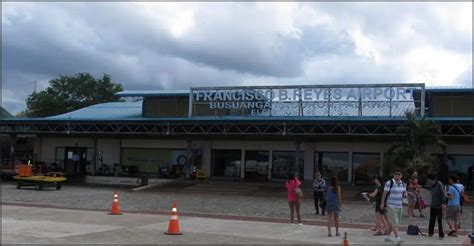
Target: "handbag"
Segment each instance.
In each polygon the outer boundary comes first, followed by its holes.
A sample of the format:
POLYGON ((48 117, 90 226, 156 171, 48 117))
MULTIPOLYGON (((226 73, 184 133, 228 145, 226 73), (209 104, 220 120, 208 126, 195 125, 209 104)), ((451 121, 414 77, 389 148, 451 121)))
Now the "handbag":
POLYGON ((464 193, 463 196, 463 205, 469 203, 470 199, 469 201, 469 196, 468 195, 464 193))
POLYGON ((298 187, 294 189, 296 190, 295 191, 297 195, 299 198, 303 198, 303 194, 302 190, 298 187))
MULTIPOLYGON (((408 205, 408 200, 405 196, 403 199, 403 205, 408 205)), ((387 197, 388 197, 388 196, 387 195, 387 197)))
POLYGON ((414 209, 419 209, 420 207, 420 202, 418 201, 417 200, 414 204, 414 209))
POLYGON ((428 207, 428 204, 426 200, 422 198, 421 197, 419 203, 420 209, 424 209, 428 207))

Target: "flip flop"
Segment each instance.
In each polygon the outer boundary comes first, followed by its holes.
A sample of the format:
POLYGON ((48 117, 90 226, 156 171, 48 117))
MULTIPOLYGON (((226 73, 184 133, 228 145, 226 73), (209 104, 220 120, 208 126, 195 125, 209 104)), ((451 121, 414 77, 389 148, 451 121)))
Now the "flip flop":
POLYGON ((380 231, 377 232, 372 235, 375 236, 381 236, 386 234, 380 231))

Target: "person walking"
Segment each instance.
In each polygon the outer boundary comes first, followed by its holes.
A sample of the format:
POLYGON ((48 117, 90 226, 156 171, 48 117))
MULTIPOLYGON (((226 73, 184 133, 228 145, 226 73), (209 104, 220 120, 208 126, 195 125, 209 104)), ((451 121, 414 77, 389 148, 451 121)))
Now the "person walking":
POLYGON ((337 177, 333 176, 330 180, 330 185, 326 187, 326 205, 327 219, 328 237, 332 237, 331 230, 331 224, 333 220, 336 231, 336 236, 340 236, 339 229, 339 212, 341 208, 341 189, 338 183, 337 177))
POLYGON ((296 192, 296 189, 300 187, 301 183, 298 178, 293 175, 295 174, 289 174, 288 177, 287 181, 285 182, 285 186, 287 190, 288 195, 288 199, 290 210, 290 218, 292 225, 294 222, 294 217, 295 211, 297 216, 298 224, 302 225, 300 213, 300 201, 298 196, 296 192))
POLYGON ((376 231, 373 236, 379 236, 384 235, 386 230, 387 230, 388 224, 385 212, 385 210, 380 209, 380 205, 382 201, 382 197, 384 188, 382 185, 382 181, 383 182, 381 177, 378 176, 374 178, 375 188, 375 190, 371 193, 367 195, 370 197, 375 198, 375 202, 376 224, 376 228, 375 226, 376 231))
POLYGON ((313 181, 313 188, 314 204, 316 212, 314 213, 319 216, 319 209, 320 207, 322 211, 321 215, 325 217, 325 212, 326 206, 324 196, 324 192, 326 187, 326 183, 324 179, 319 171, 316 171, 315 175, 315 179, 313 181))
POLYGON ((408 218, 415 217, 414 210, 418 209, 419 213, 419 217, 424 218, 424 214, 423 216, 422 211, 420 204, 421 198, 419 187, 420 189, 418 182, 417 173, 418 172, 414 171, 409 181, 407 191, 408 208, 407 210, 408 214, 408 218))
MULTIPOLYGON (((458 221, 458 229, 461 229, 461 222, 463 215, 463 201, 460 200, 460 215, 458 221)), ((464 186, 461 182, 458 176, 457 175, 458 180, 457 181, 458 186, 457 187, 459 188, 461 195, 463 195, 465 191, 465 187, 464 186)), ((461 198, 462 200, 462 197, 461 198)))
POLYGON ((406 196, 406 185, 401 181, 402 175, 401 170, 395 169, 393 173, 393 178, 386 182, 384 187, 384 191, 382 197, 382 201, 380 207, 383 211, 386 206, 386 212, 388 220, 388 226, 386 235, 384 240, 387 242, 395 242, 389 237, 393 231, 395 237, 396 243, 399 244, 403 243, 404 241, 399 235, 398 226, 400 225, 401 221, 403 202, 403 197, 406 196))
POLYGON ((444 205, 447 197, 441 181, 437 180, 434 174, 430 173, 427 177, 427 184, 425 187, 431 190, 431 195, 430 214, 428 234, 429 237, 432 237, 434 233, 435 221, 439 222, 438 223, 439 238, 441 241, 444 237, 444 234, 442 220, 442 208, 444 205))
POLYGON ((458 183, 458 177, 455 175, 450 175, 448 179, 449 187, 447 192, 448 200, 446 216, 446 219, 450 229, 448 236, 452 236, 457 237, 458 227, 458 222, 460 218, 461 205, 460 201, 463 187, 458 183))

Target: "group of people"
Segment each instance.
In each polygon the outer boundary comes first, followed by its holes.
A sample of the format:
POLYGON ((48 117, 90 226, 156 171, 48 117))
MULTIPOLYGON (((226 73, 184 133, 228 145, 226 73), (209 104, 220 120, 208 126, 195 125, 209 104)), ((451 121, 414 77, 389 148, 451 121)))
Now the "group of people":
MULTIPOLYGON (((383 184, 382 178, 378 177, 374 178, 375 190, 368 195, 375 199, 376 224, 375 228, 376 232, 374 235, 385 235, 385 241, 390 242, 395 241, 390 238, 392 231, 398 244, 404 242, 400 237, 398 229, 402 216, 403 199, 407 196, 408 208, 408 217, 415 217, 414 209, 418 209, 420 217, 424 218, 422 211, 423 207, 422 204, 423 200, 420 191, 421 185, 419 185, 417 172, 413 173, 407 184, 402 181, 402 172, 396 169, 393 173, 393 178, 383 184)), ((462 213, 462 196, 464 192, 464 188, 456 175, 450 175, 448 181, 448 185, 444 186, 441 181, 437 180, 435 174, 428 174, 426 185, 422 186, 431 192, 430 215, 428 230, 428 236, 432 237, 434 234, 435 221, 438 223, 438 233, 439 239, 443 239, 445 235, 443 228, 443 210, 450 230, 448 236, 456 237, 460 226, 460 221, 462 213)))
MULTIPOLYGON (((333 223, 335 228, 335 236, 340 236, 339 227, 339 213, 341 209, 341 187, 339 186, 337 177, 331 177, 329 185, 327 185, 320 172, 316 172, 314 181, 313 182, 313 186, 316 215, 318 215, 321 207, 321 216, 327 216, 327 222, 328 236, 332 238, 332 233, 331 228, 333 223)), ((287 181, 285 183, 288 193, 288 198, 290 210, 290 217, 291 223, 294 223, 294 216, 296 213, 297 220, 299 225, 302 225, 300 213, 300 197, 297 191, 302 182, 295 176, 290 174, 287 181)))
MULTIPOLYGON (((399 244, 405 242, 400 236, 398 228, 401 222, 402 216, 403 201, 406 196, 408 203, 408 217, 415 217, 415 209, 419 210, 419 216, 424 218, 421 203, 423 200, 421 196, 421 190, 422 186, 418 183, 418 176, 415 171, 407 183, 402 181, 402 171, 397 169, 392 172, 393 176, 388 181, 384 181, 381 177, 374 177, 375 189, 368 196, 375 199, 375 208, 376 218, 375 235, 385 235, 384 241, 389 242, 395 242, 399 244), (392 231, 395 237, 391 238, 392 231)), ((464 187, 459 181, 457 175, 450 175, 448 181, 448 185, 444 186, 442 182, 436 179, 435 174, 428 174, 426 183, 423 187, 427 189, 431 192, 430 214, 428 230, 428 236, 432 237, 434 233, 435 222, 438 222, 438 233, 439 239, 443 239, 445 235, 442 224, 444 212, 450 230, 448 236, 456 237, 460 226, 460 220, 462 213, 462 198, 464 191, 464 187)), ((331 177, 329 184, 322 178, 321 173, 317 170, 313 184, 313 195, 316 215, 327 216, 327 223, 328 237, 333 236, 331 231, 333 223, 336 231, 336 236, 340 236, 339 229, 339 213, 341 209, 342 198, 341 197, 341 187, 339 186, 337 177, 331 177)), ((294 223, 294 215, 296 214, 298 224, 301 224, 299 187, 302 182, 291 174, 285 184, 288 192, 288 198, 290 210, 290 217, 291 223, 294 223)))

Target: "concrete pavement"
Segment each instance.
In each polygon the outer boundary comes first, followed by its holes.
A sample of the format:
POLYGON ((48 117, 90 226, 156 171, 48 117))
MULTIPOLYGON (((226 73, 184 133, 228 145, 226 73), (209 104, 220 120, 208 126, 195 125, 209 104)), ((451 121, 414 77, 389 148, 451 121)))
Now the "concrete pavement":
MULTIPOLYGON (((121 209, 127 212, 168 212, 173 202, 177 202, 180 211, 192 216, 206 215, 206 217, 224 215, 229 219, 236 219, 244 217, 257 218, 251 220, 268 221, 283 221, 287 221, 289 217, 289 211, 285 192, 279 196, 248 196, 240 195, 242 190, 251 189, 247 186, 228 187, 211 184, 207 187, 193 185, 170 187, 164 189, 160 187, 151 191, 133 192, 126 188, 101 187, 97 186, 86 186, 64 185, 62 190, 46 189, 42 190, 28 189, 28 188, 17 190, 13 182, 7 182, 1 184, 2 196, 2 203, 7 204, 29 204, 76 209, 110 210, 114 192, 118 190, 121 209)), ((360 228, 367 228, 374 223, 374 210, 369 202, 343 201, 341 221, 345 223, 358 224, 360 228)), ((314 215, 314 208, 312 195, 306 193, 301 205, 301 214, 304 223, 319 225, 326 222, 326 217, 314 215)), ((407 218, 405 210, 402 220, 403 225, 413 224, 425 229, 428 225, 428 218, 407 218)), ((468 231, 472 231, 473 218, 471 206, 464 208, 462 227, 468 231)), ((428 217, 430 211, 425 208, 424 213, 428 217)), ((267 193, 274 192, 268 188, 267 193)), ((280 194, 279 189, 275 193, 280 194)), ((448 228, 445 221, 444 226, 448 228)))
MULTIPOLYGON (((168 225, 169 215, 131 214, 125 214, 121 216, 112 216, 100 211, 90 211, 66 209, 38 208, 2 205, 2 245, 9 244, 162 244, 301 244, 324 245, 341 245, 342 237, 327 237, 327 231, 324 226, 296 225, 279 223, 244 221, 193 217, 189 216, 179 216, 182 236, 170 236, 164 235, 168 225)), ((384 243, 382 237, 371 236, 371 232, 365 229, 352 229, 342 228, 340 232, 348 232, 351 245, 393 245, 393 243, 384 243)), ((404 232, 402 236, 406 241, 405 245, 458 245, 462 242, 462 238, 447 238, 442 241, 435 237, 431 238, 420 236, 407 236, 404 232)))

